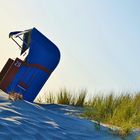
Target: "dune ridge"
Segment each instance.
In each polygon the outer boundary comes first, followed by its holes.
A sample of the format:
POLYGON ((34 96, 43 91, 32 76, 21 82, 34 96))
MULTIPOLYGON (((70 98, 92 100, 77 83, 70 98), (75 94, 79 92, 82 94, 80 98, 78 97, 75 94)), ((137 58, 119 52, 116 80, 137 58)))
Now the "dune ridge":
MULTIPOLYGON (((94 123, 88 120, 78 118, 76 115, 81 112, 80 108, 71 106, 63 105, 50 104, 46 105, 40 105, 33 103, 32 103, 25 101, 15 101, 15 102, 8 100, 8 96, 2 91, 0 91, 0 139, 3 140, 37 140, 92 140, 122 140, 122 138, 118 136, 112 134, 106 127, 102 126, 101 126, 99 130, 94 123)), ((130 136, 127 137, 126 140, 135 140, 139 132, 135 132, 130 136)))

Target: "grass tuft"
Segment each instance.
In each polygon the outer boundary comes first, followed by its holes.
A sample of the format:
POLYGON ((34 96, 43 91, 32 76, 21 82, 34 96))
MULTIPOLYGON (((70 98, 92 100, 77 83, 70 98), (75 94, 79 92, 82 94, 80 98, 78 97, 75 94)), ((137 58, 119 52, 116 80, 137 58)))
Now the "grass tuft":
MULTIPOLYGON (((79 94, 78 95, 78 96, 75 100, 75 104, 73 105, 78 106, 84 106, 85 100, 87 93, 88 92, 84 89, 82 90, 81 90, 79 94)), ((75 97, 74 96, 74 98, 75 98, 75 97)))
POLYGON ((92 102, 90 100, 90 103, 85 107, 85 111, 83 116, 87 118, 92 119, 98 122, 102 122, 103 123, 108 124, 111 126, 117 126, 120 128, 118 132, 117 130, 118 135, 125 136, 129 134, 133 128, 140 128, 140 93, 136 93, 138 94, 132 96, 131 94, 123 94, 119 96, 116 97, 112 94, 105 96, 97 96, 93 97, 92 102))
POLYGON ((57 97, 57 103, 59 104, 63 104, 70 105, 72 96, 69 91, 65 89, 61 89, 58 94, 57 97))

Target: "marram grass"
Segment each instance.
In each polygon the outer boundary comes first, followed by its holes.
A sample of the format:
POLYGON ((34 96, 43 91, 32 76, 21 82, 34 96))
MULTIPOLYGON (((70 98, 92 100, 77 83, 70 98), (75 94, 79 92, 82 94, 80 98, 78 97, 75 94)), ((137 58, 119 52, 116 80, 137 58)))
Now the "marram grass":
MULTIPOLYGON (((83 111, 82 117, 84 117, 88 119, 93 120, 99 123, 100 124, 101 123, 108 124, 110 127, 115 126, 120 129, 115 129, 118 131, 115 131, 117 135, 125 136, 131 133, 131 131, 135 128, 140 128, 140 93, 135 93, 131 94, 121 93, 121 95, 117 96, 114 95, 116 94, 111 93, 107 95, 96 94, 96 95, 88 100, 86 100, 87 91, 85 90, 80 90, 78 93, 72 94, 69 90, 65 89, 61 89, 58 93, 54 94, 57 96, 53 96, 55 95, 51 93, 47 94, 44 94, 43 100, 47 103, 53 103, 64 104, 69 105, 80 106, 84 108, 84 113, 83 111)), ((41 103, 42 101, 41 97, 37 98, 37 102, 41 103)))
POLYGON ((85 106, 85 111, 83 115, 85 117, 100 122, 107 124, 108 124, 111 126, 116 126, 120 128, 119 131, 117 131, 118 134, 124 136, 130 133, 132 129, 136 128, 140 128, 140 93, 138 93, 134 95, 126 94, 115 97, 113 94, 108 95, 104 97, 103 96, 99 96, 93 97, 92 102, 85 106))

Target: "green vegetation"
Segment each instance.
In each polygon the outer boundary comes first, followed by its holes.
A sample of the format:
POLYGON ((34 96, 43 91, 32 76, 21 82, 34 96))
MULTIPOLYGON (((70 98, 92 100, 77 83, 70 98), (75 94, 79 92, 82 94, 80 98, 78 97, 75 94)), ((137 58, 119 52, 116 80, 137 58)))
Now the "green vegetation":
POLYGON ((36 100, 37 103, 52 103, 63 104, 77 106, 84 106, 85 104, 85 100, 87 92, 87 91, 83 89, 84 90, 80 90, 78 93, 72 94, 71 92, 64 88, 65 89, 61 89, 58 93, 54 94, 50 92, 48 93, 50 94, 46 94, 46 93, 42 96, 38 96, 36 100))
POLYGON ((140 136, 138 136, 136 140, 140 140, 140 136))
MULTIPOLYGON (((110 128, 116 128, 114 133, 124 136, 128 135, 131 131, 132 129, 136 128, 140 128, 140 93, 130 94, 132 93, 123 93, 122 92, 120 96, 114 96, 118 94, 112 93, 111 94, 104 96, 100 94, 99 94, 89 99, 86 99, 87 92, 86 90, 82 90, 77 93, 73 94, 69 91, 65 89, 61 89, 56 95, 58 96, 54 96, 51 92, 49 95, 44 95, 46 96, 42 98, 46 101, 43 102, 50 103, 66 104, 68 105, 81 106, 83 107, 85 111, 83 112, 82 117, 98 122, 98 124, 102 123, 106 124, 110 126, 110 128)), ((41 102, 41 98, 38 98, 38 102, 41 102)), ((113 130, 115 129, 110 129, 113 130)))
POLYGON ((111 126, 115 126, 119 127, 119 132, 117 128, 116 131, 118 135, 124 136, 130 133, 132 129, 136 128, 140 128, 140 93, 138 93, 134 95, 128 94, 121 94, 120 96, 116 96, 115 98, 114 94, 111 94, 107 96, 96 96, 84 107, 86 108, 84 113, 83 116, 89 119, 92 119, 98 122, 102 122, 103 123, 108 124, 111 126))

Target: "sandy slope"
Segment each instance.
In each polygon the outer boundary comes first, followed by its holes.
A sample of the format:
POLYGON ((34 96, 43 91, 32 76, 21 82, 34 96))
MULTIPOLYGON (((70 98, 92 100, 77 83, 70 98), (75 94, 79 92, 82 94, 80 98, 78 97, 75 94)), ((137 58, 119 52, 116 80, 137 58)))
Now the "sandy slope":
MULTIPOLYGON (((107 128, 103 127, 100 128, 100 130, 90 121, 82 119, 77 118, 75 115, 79 110, 78 108, 70 107, 72 106, 56 105, 41 105, 41 106, 24 101, 16 101, 14 102, 7 100, 7 95, 1 91, 0 92, 0 140, 122 140, 120 137, 112 135, 107 128)), ((126 139, 129 140, 135 140, 135 136, 138 134, 136 133, 126 139)))

